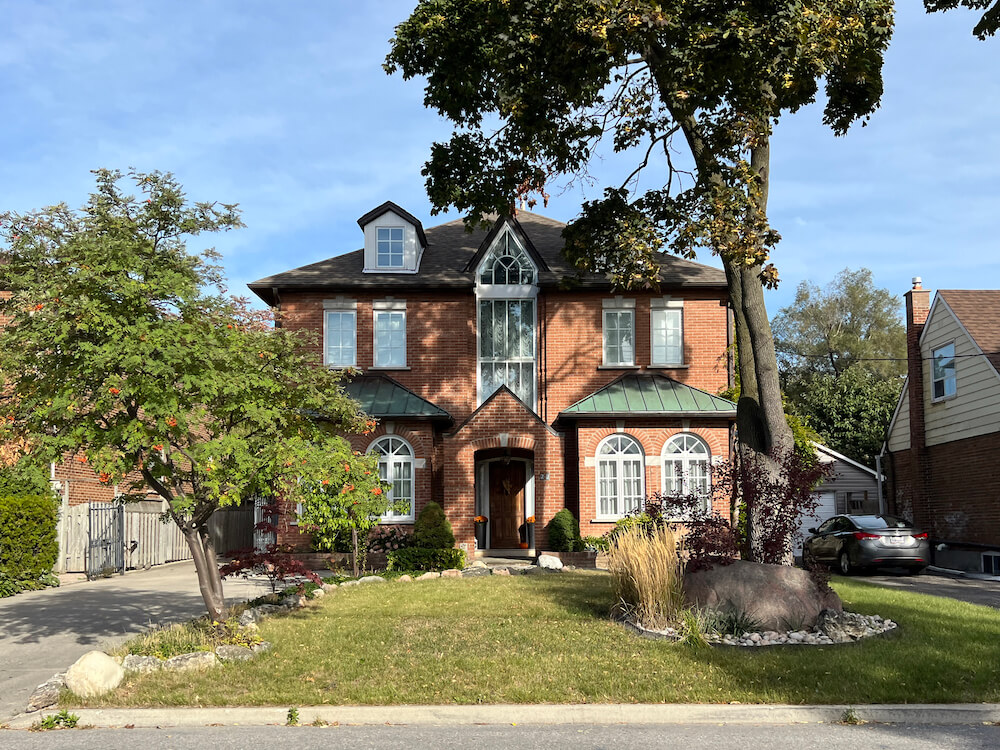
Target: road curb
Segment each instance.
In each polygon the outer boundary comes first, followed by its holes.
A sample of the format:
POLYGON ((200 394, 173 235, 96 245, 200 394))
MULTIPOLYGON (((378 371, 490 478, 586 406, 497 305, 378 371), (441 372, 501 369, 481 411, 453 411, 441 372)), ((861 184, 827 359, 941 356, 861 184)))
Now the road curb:
MULTIPOLYGON (((864 722, 893 724, 898 723, 932 725, 977 725, 1000 722, 1000 704, 813 705, 809 706, 780 705, 630 704, 512 705, 465 706, 443 705, 348 706, 297 707, 299 725, 392 725, 431 726, 506 725, 713 724, 739 724, 768 725, 812 723, 864 722)), ((284 725, 287 721, 290 707, 241 707, 237 708, 104 709, 70 709, 80 717, 79 725, 107 728, 127 727, 141 728, 284 725)), ((8 723, 10 729, 26 729, 52 710, 17 716, 8 723)))

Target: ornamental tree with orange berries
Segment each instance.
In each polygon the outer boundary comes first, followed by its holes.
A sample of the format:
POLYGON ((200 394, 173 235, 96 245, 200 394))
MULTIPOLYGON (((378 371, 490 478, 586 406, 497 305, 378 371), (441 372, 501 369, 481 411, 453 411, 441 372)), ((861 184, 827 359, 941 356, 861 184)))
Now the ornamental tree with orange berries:
POLYGON ((118 483, 133 472, 166 501, 168 515, 181 529, 192 552, 207 610, 215 620, 223 616, 224 600, 213 543, 206 524, 214 511, 260 494, 284 493, 291 502, 306 498, 312 477, 336 477, 346 461, 357 461, 342 433, 370 430, 370 420, 341 389, 341 373, 321 366, 306 335, 271 326, 269 314, 251 310, 244 301, 226 296, 214 251, 188 252, 187 242, 203 234, 241 227, 237 206, 190 201, 170 174, 97 170, 95 192, 79 211, 62 204, 23 215, 0 214, 0 242, 5 262, 0 265, 0 287, 11 294, 0 302, 0 312, 10 318, 0 350, 0 407, 5 441, 21 440, 48 461, 77 451, 103 481, 118 483))
POLYGON ((622 180, 605 186, 603 198, 589 202, 564 231, 566 257, 584 271, 606 275, 620 290, 656 288, 660 281, 659 253, 668 250, 690 258, 700 246, 718 255, 725 270, 735 327, 741 390, 737 418, 743 457, 767 464, 771 448, 790 450, 794 440, 784 416, 774 347, 764 303, 763 288, 777 284, 778 274, 769 257, 780 238, 767 216, 772 128, 779 118, 814 102, 822 84, 826 97, 824 120, 838 135, 877 109, 882 91, 882 64, 893 26, 893 0, 579 0, 420 0, 411 15, 397 27, 385 68, 422 81, 425 103, 455 124, 450 141, 434 144, 423 172, 434 213, 455 206, 474 225, 486 214, 512 212, 519 198, 534 201, 577 180, 595 182, 589 164, 605 157, 620 169, 622 180))

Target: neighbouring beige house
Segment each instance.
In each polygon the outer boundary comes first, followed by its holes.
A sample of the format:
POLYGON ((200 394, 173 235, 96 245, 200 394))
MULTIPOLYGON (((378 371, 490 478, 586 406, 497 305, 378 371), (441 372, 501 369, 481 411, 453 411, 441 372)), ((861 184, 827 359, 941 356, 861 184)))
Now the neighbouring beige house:
POLYGON ((905 295, 908 350, 908 377, 888 430, 880 461, 885 478, 883 493, 888 511, 910 518, 929 531, 933 544, 935 566, 1000 575, 1000 290, 939 290, 933 297, 915 277, 912 289, 905 295))

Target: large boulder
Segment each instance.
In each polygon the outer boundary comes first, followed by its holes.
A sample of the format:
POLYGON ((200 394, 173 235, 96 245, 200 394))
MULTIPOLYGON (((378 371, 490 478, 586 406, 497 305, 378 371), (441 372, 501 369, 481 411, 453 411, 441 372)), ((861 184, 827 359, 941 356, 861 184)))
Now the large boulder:
POLYGON ((746 614, 758 622, 762 630, 784 631, 810 629, 814 626, 821 610, 843 611, 840 599, 833 591, 821 592, 807 571, 789 566, 770 565, 743 561, 736 561, 729 565, 718 565, 710 569, 691 572, 683 577, 686 605, 710 610, 728 611, 746 614))
POLYGON ((106 653, 94 650, 85 654, 76 661, 67 671, 65 678, 66 686, 79 697, 89 697, 100 696, 116 688, 124 678, 125 673, 121 665, 106 653))
POLYGON ((58 701, 62 690, 65 686, 65 673, 60 673, 55 675, 47 681, 36 687, 29 699, 26 709, 27 714, 55 705, 58 701))
POLYGON ((564 566, 560 558, 552 555, 543 554, 538 557, 537 562, 538 567, 548 570, 556 570, 554 571, 562 570, 564 566))

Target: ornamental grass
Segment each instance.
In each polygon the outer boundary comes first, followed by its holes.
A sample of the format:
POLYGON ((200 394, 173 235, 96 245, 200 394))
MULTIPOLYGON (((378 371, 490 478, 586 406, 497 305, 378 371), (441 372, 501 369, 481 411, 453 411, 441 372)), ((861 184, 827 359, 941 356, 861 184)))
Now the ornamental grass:
POLYGON ((678 620, 683 608, 683 564, 679 557, 676 538, 669 527, 662 526, 652 530, 637 526, 624 530, 615 536, 609 550, 608 564, 617 601, 615 608, 616 614, 631 620, 646 628, 661 629, 678 620))

